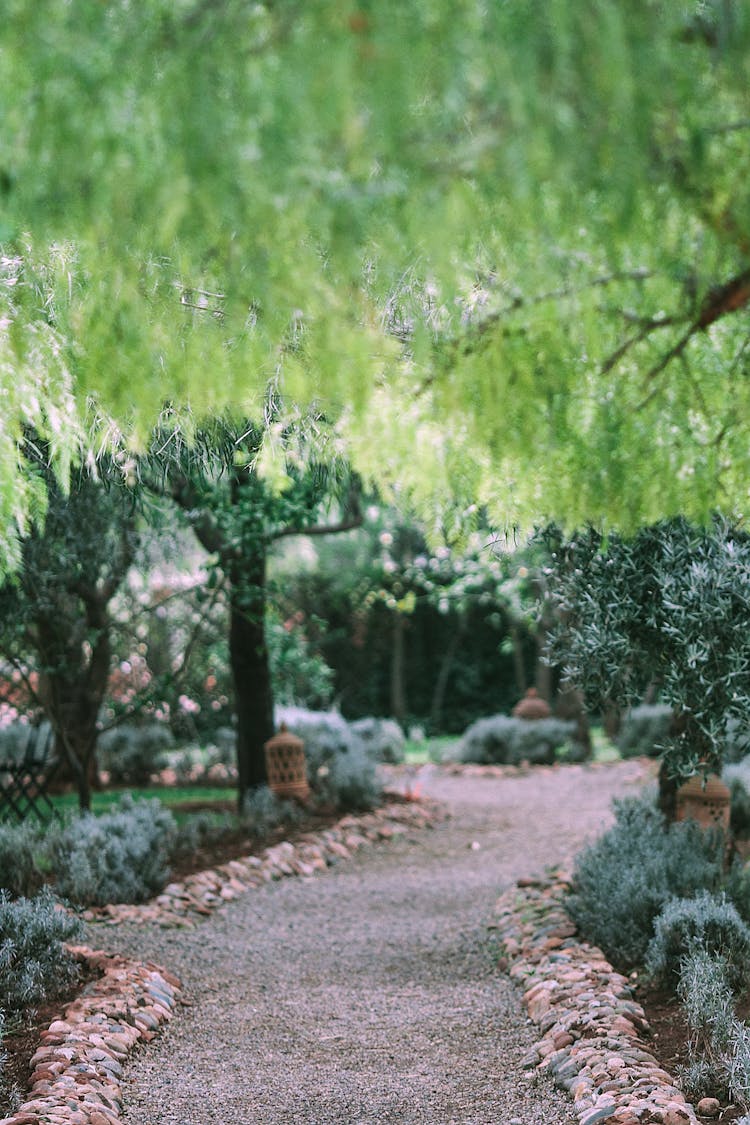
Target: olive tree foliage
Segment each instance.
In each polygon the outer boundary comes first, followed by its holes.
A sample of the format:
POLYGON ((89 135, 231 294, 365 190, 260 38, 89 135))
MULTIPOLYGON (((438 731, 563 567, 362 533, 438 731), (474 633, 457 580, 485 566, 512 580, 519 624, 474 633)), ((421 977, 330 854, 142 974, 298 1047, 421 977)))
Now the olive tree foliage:
POLYGON ((112 602, 134 559, 138 541, 138 518, 132 495, 118 483, 118 472, 108 484, 85 469, 74 469, 64 491, 47 466, 48 452, 29 437, 25 447, 30 470, 40 478, 49 495, 45 525, 35 525, 21 543, 22 564, 19 573, 0 583, 0 655, 23 678, 34 704, 41 709, 54 731, 56 753, 67 765, 67 774, 76 786, 81 808, 89 807, 92 781, 96 773, 95 751, 101 709, 109 682, 112 660, 112 602))
POLYGON ((750 537, 719 520, 704 529, 681 518, 643 528, 630 538, 612 534, 605 541, 599 532, 587 530, 568 540, 551 531, 546 536, 553 550, 548 582, 556 610, 550 652, 564 665, 566 677, 584 691, 588 704, 597 709, 609 700, 623 707, 641 700, 649 687, 674 709, 676 732, 662 747, 663 764, 671 775, 686 776, 720 768, 729 720, 736 720, 744 731, 750 711, 750 537))
POLYGON ((430 519, 446 497, 461 506, 479 498, 505 525, 558 516, 570 526, 601 519, 630 527, 683 511, 700 519, 718 505, 741 514, 748 509, 748 304, 750 300, 750 6, 746 0, 550 0, 541 7, 524 0, 383 0, 378 5, 232 0, 7 1, 0 36, 0 245, 0 371, 4 414, 0 438, 1 532, 7 542, 44 501, 16 456, 21 427, 30 420, 53 446, 57 464, 114 436, 142 445, 165 399, 203 419, 220 408, 255 418, 269 377, 300 404, 324 401, 362 474, 400 483, 430 519))

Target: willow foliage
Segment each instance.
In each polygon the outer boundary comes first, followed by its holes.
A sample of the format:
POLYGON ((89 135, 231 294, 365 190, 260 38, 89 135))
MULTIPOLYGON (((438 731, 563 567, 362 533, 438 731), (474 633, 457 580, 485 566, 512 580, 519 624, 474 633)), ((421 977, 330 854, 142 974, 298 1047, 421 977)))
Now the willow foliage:
POLYGON ((18 462, 18 442, 29 425, 52 443, 59 464, 121 431, 128 443, 143 442, 165 399, 190 408, 198 417, 229 407, 252 417, 270 379, 295 402, 322 402, 363 469, 414 493, 423 509, 482 498, 505 523, 556 516, 572 524, 588 518, 629 525, 678 512, 701 517, 716 504, 741 512, 748 508, 747 306, 750 299, 750 5, 747 0, 545 0, 360 1, 133 0, 6 0, 0 39, 0 240, 4 248, 0 318, 0 531, 8 540, 42 501, 18 462))

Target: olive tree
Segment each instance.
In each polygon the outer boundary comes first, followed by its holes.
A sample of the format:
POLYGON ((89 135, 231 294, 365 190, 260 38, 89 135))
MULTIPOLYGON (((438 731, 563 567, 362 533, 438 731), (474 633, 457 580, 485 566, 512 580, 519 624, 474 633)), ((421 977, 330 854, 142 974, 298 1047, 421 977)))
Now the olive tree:
POLYGON ((623 707, 641 701, 649 688, 675 710, 674 734, 662 748, 664 776, 683 777, 720 768, 730 719, 746 727, 750 713, 750 536, 718 519, 704 528, 680 518, 645 527, 629 538, 614 534, 605 538, 591 528, 567 539, 554 532, 546 533, 553 550, 548 579, 556 609, 556 622, 551 635, 550 652, 564 667, 566 677, 583 691, 591 707, 600 708, 609 700, 623 707))
POLYGON ((96 769, 95 752, 100 713, 110 678, 112 658, 111 604, 134 558, 138 541, 138 517, 132 493, 116 482, 107 484, 84 469, 74 470, 65 491, 47 466, 45 450, 28 438, 26 447, 35 471, 44 478, 49 497, 45 523, 34 525, 21 543, 22 566, 18 574, 0 585, 0 655, 24 678, 33 699, 53 727, 56 753, 66 765, 66 772, 77 788, 81 808, 88 808, 96 769))

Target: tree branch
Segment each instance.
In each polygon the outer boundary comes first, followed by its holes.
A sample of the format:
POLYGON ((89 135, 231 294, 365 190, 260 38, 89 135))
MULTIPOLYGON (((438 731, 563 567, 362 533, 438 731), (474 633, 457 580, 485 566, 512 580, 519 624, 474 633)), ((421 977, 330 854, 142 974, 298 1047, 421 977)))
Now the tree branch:
POLYGON ((319 536, 338 533, 358 528, 363 525, 363 516, 359 513, 347 519, 343 519, 336 524, 317 525, 282 528, 270 534, 268 538, 272 541, 291 536, 319 536))
POLYGON ((742 272, 722 285, 712 288, 706 295, 698 315, 678 340, 646 374, 646 382, 650 383, 676 358, 680 357, 693 337, 699 332, 704 331, 723 317, 738 311, 750 303, 750 269, 742 272))

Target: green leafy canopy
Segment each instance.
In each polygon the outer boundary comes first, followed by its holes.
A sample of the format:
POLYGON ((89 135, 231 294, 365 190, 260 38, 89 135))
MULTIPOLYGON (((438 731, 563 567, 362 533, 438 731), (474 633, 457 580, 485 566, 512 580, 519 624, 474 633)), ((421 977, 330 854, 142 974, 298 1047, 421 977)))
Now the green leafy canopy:
POLYGON ((270 379, 291 401, 323 403, 361 472, 402 488, 426 513, 452 499, 459 509, 479 499, 506 525, 555 516, 574 526, 585 518, 631 526, 681 511, 703 519, 717 505, 743 514, 748 506, 747 306, 750 299, 750 184, 747 133, 750 116, 750 6, 746 0, 654 1, 623 5, 619 0, 385 1, 378 3, 219 0, 7 1, 0 33, 0 394, 0 535, 8 545, 45 500, 24 472, 17 448, 29 424, 49 443, 63 479, 70 459, 117 436, 142 445, 166 399, 203 417, 226 407, 253 418, 270 379))

